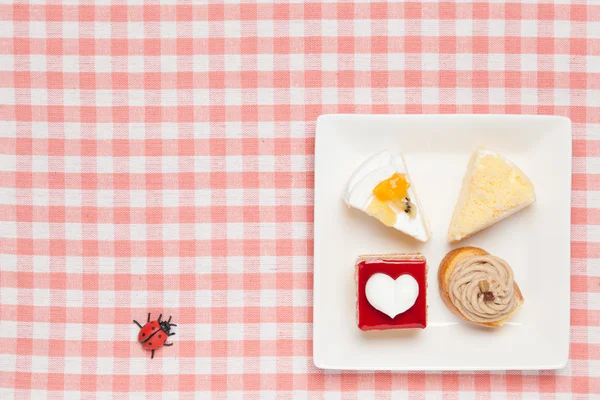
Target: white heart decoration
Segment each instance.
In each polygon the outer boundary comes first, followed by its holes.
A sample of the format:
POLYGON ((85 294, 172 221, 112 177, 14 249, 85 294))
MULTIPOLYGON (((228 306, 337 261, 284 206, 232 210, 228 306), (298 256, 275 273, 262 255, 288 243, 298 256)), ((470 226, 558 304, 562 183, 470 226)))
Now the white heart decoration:
POLYGON ((415 303, 419 293, 419 287, 417 282, 411 275, 405 274, 400 276, 395 280, 383 273, 376 273, 370 277, 366 284, 365 291, 367 299, 372 306, 392 318, 410 309, 415 303))

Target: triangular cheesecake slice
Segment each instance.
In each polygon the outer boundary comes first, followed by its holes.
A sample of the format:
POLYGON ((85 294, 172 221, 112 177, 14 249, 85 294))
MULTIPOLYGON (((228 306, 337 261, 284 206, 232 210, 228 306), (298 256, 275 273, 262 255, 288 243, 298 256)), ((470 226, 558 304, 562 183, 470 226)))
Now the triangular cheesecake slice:
POLYGON ((477 232, 501 220, 531 204, 535 201, 534 187, 530 179, 511 161, 493 152, 481 149, 476 149, 472 156, 466 173, 448 232, 448 241, 456 242, 477 232))

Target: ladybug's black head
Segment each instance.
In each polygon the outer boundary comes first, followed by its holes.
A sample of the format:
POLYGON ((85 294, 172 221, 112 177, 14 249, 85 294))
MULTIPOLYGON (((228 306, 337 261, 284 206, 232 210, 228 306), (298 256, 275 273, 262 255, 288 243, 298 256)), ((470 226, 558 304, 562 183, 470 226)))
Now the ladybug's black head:
POLYGON ((170 322, 172 318, 171 315, 167 321, 161 321, 162 314, 161 314, 158 319, 158 322, 162 330, 167 334, 171 333, 170 332, 170 328, 173 326, 178 326, 175 324, 171 324, 170 322))
POLYGON ((161 321, 160 324, 161 330, 162 330, 167 334, 171 333, 170 332, 170 329, 171 325, 169 322, 165 321, 161 321))

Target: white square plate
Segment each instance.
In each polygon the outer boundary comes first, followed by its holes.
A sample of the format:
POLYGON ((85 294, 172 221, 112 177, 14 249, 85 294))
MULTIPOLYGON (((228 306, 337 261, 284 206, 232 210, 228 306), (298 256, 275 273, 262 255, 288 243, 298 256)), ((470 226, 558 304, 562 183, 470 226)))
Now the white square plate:
POLYGON ((314 363, 319 368, 365 370, 453 370, 552 369, 561 368, 567 362, 569 346, 570 300, 571 124, 568 118, 547 116, 489 115, 326 115, 318 118, 316 130, 314 252, 314 316, 313 337, 314 363), (355 296, 354 263, 359 254, 395 253, 419 250, 428 261, 428 326, 425 330, 361 332, 355 322, 355 296), (461 321, 446 308, 438 294, 437 271, 442 257, 453 248, 469 245, 480 247, 507 260, 512 267, 525 299, 525 304, 509 323, 498 329, 484 329, 461 321), (447 244, 447 230, 470 155, 478 145, 497 152, 515 162, 533 181, 537 198, 536 203, 512 216, 454 245, 447 244), (368 157, 385 149, 402 152, 426 214, 431 224, 432 238, 428 243, 420 243, 345 205, 342 199, 342 191, 352 172, 368 157))

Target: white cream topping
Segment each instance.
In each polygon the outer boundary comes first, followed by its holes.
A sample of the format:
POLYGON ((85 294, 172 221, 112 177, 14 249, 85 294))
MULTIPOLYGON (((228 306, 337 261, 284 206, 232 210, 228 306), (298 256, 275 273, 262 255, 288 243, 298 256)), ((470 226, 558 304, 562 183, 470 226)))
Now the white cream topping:
POLYGON ((428 223, 422 212, 419 201, 412 182, 409 177, 407 169, 403 158, 401 154, 397 154, 387 151, 383 151, 366 160, 363 164, 358 167, 351 177, 346 187, 343 197, 348 206, 364 211, 368 206, 374 197, 373 190, 379 183, 389 178, 395 173, 404 174, 410 186, 407 192, 416 209, 416 215, 412 217, 391 203, 387 203, 396 213, 396 222, 393 227, 398 230, 413 237, 418 240, 426 242, 429 238, 429 234, 428 223))
POLYGON ((414 305, 419 294, 419 287, 417 282, 411 275, 405 274, 400 276, 395 280, 383 273, 376 273, 370 277, 366 284, 365 289, 366 298, 373 307, 392 318, 408 310, 414 305))

